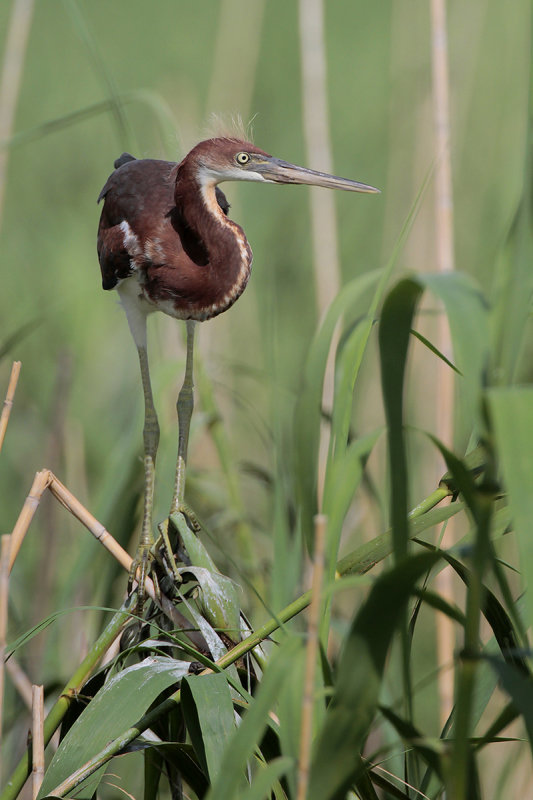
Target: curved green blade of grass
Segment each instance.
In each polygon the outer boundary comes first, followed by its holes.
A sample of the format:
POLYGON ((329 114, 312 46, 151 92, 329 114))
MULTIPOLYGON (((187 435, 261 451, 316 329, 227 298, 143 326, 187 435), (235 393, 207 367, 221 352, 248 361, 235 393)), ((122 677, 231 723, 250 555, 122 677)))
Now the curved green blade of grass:
POLYGON ((19 649, 27 645, 33 638, 41 633, 58 620, 73 613, 83 611, 94 611, 111 612, 116 613, 116 609, 100 606, 79 606, 68 608, 51 614, 31 628, 20 635, 12 642, 6 646, 6 660, 19 649))
POLYGON ((401 280, 389 293, 383 305, 379 330, 380 363, 383 398, 388 429, 388 446, 391 493, 391 507, 392 539, 395 558, 398 561, 406 555, 409 538, 408 507, 407 464, 404 439, 403 391, 404 376, 412 321, 417 303, 423 291, 422 285, 414 278, 401 280))
POLYGON ((484 596, 483 578, 489 564, 492 550, 490 539, 492 517, 494 508, 494 493, 489 451, 487 473, 481 486, 476 484, 472 473, 465 464, 436 439, 431 437, 443 456, 456 484, 468 507, 475 525, 473 545, 471 549, 471 569, 467 589, 463 655, 459 666, 456 695, 456 709, 454 729, 453 767, 450 771, 447 784, 451 795, 460 799, 472 796, 472 777, 475 771, 474 755, 470 743, 472 728, 472 711, 480 644, 480 620, 484 596))
POLYGON ((308 800, 326 800, 341 798, 355 778, 358 768, 357 755, 361 750, 377 708, 386 658, 393 636, 404 616, 407 602, 417 582, 440 558, 435 554, 423 553, 408 558, 378 578, 364 604, 356 615, 344 644, 338 668, 336 687, 315 746, 315 755, 312 763, 308 800))
POLYGON ((335 327, 348 309, 352 308, 380 277, 382 271, 375 271, 359 276, 344 287, 334 300, 327 311, 322 324, 312 341, 305 365, 303 385, 297 400, 294 416, 295 460, 295 471, 299 504, 305 517, 302 521, 303 531, 308 532, 312 530, 312 518, 316 511, 316 468, 318 452, 322 414, 322 397, 324 373, 335 327))
MULTIPOLYGON (((295 655, 291 664, 291 670, 284 683, 279 695, 279 737, 282 754, 291 759, 292 768, 287 772, 287 780, 292 796, 297 797, 297 772, 296 767, 300 752, 302 705, 304 694, 306 654, 305 648, 301 648, 295 655)), ((315 702, 313 710, 313 727, 316 731, 316 723, 318 706, 315 702)))
POLYGON ((347 447, 345 452, 333 462, 328 473, 328 490, 324 492, 324 512, 328 518, 328 529, 329 553, 336 564, 343 523, 357 489, 363 476, 364 464, 384 429, 381 428, 355 440, 347 447))
MULTIPOLYGON (((38 797, 43 799, 52 790, 103 748, 107 742, 132 724, 145 713, 151 704, 162 691, 180 680, 188 671, 190 664, 160 657, 151 657, 138 664, 128 668, 112 678, 96 695, 63 739, 46 772, 38 797)), ((82 800, 89 800, 97 789, 105 770, 104 766, 88 778, 76 791, 76 797, 82 800)))
POLYGON ((351 417, 353 392, 377 312, 388 282, 394 270, 400 253, 406 241, 418 212, 421 201, 433 172, 432 166, 428 172, 409 210, 408 214, 396 241, 390 257, 382 273, 366 315, 361 325, 356 327, 343 350, 339 373, 336 377, 336 386, 328 464, 347 444, 351 417))
POLYGON ((418 277, 422 285, 430 290, 443 304, 449 324, 453 347, 455 365, 461 374, 458 379, 463 400, 465 425, 470 426, 474 423, 481 431, 484 427, 481 412, 481 393, 484 387, 484 374, 488 366, 489 354, 489 340, 488 307, 479 287, 473 279, 463 273, 456 272, 448 274, 425 274, 418 277))
POLYGON ((493 420, 496 442, 496 448, 500 458, 504 481, 507 488, 520 557, 520 565, 526 590, 525 599, 528 626, 533 623, 533 538, 531 534, 531 523, 533 513, 533 389, 521 387, 506 388, 490 390, 488 394, 489 405, 493 420))
POLYGON ((292 662, 301 644, 297 638, 287 639, 274 654, 264 674, 253 702, 245 714, 236 732, 227 744, 222 756, 224 767, 208 793, 205 800, 234 800, 243 784, 246 766, 259 742, 268 722, 268 715, 275 704, 284 681, 290 671, 292 662))
POLYGON ((488 333, 487 310, 482 295, 471 279, 459 273, 442 275, 417 275, 400 281, 387 296, 382 311, 379 336, 383 395, 389 433, 389 452, 391 483, 391 516, 395 554, 398 559, 407 553, 408 530, 407 517, 408 493, 404 439, 403 398, 403 382, 412 322, 416 307, 425 288, 429 288, 444 305, 449 319, 456 363, 463 376, 462 385, 469 419, 477 421, 481 428, 481 394, 488 355, 488 333))
POLYGON ((438 348, 417 330, 411 328, 411 334, 416 338, 432 353, 455 372, 460 375, 462 375, 460 371, 438 348))
POLYGON ((222 755, 224 747, 235 730, 235 721, 231 691, 225 676, 221 673, 201 676, 187 676, 182 682, 181 699, 183 712, 188 733, 199 761, 212 783, 216 778, 222 766, 222 755))

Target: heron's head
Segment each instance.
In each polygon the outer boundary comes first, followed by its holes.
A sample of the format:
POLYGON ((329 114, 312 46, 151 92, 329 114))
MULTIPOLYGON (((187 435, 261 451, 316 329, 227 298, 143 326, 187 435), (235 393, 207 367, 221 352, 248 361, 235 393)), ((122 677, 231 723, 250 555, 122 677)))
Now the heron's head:
POLYGON ((261 150, 249 142, 231 138, 214 138, 198 143, 183 160, 180 165, 192 166, 204 186, 208 183, 215 185, 224 181, 248 181, 284 184, 303 184, 350 191, 369 193, 379 193, 378 189, 363 183, 301 167, 274 157, 261 150))

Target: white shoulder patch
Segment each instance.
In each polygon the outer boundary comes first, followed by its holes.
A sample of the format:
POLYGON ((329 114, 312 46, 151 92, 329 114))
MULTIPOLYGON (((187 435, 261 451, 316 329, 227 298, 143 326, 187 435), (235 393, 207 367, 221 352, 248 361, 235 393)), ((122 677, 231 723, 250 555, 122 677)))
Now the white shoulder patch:
POLYGON ((124 247, 133 259, 142 255, 142 251, 138 237, 133 231, 127 220, 123 220, 119 226, 123 236, 123 241, 124 247))

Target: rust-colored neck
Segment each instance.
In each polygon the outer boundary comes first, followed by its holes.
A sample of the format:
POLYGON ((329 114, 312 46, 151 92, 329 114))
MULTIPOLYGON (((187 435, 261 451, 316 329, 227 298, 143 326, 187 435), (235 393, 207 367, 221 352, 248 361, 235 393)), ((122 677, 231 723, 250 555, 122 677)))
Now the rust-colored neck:
POLYGON ((246 286, 251 270, 252 252, 241 227, 225 216, 217 201, 214 182, 187 163, 183 163, 178 166, 175 193, 176 208, 184 224, 183 245, 189 256, 198 266, 201 273, 202 302, 196 319, 208 319, 226 310, 236 301, 246 286))

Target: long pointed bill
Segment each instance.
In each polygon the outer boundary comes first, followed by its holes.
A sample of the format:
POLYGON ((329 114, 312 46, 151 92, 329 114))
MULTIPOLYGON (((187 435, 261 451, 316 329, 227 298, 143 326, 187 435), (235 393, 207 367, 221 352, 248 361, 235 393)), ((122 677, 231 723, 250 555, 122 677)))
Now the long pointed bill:
POLYGON ((264 163, 254 165, 254 170, 261 174, 266 181, 288 184, 303 184, 356 192, 373 193, 380 193, 377 188, 348 179, 297 166, 292 164, 272 157, 264 163))

